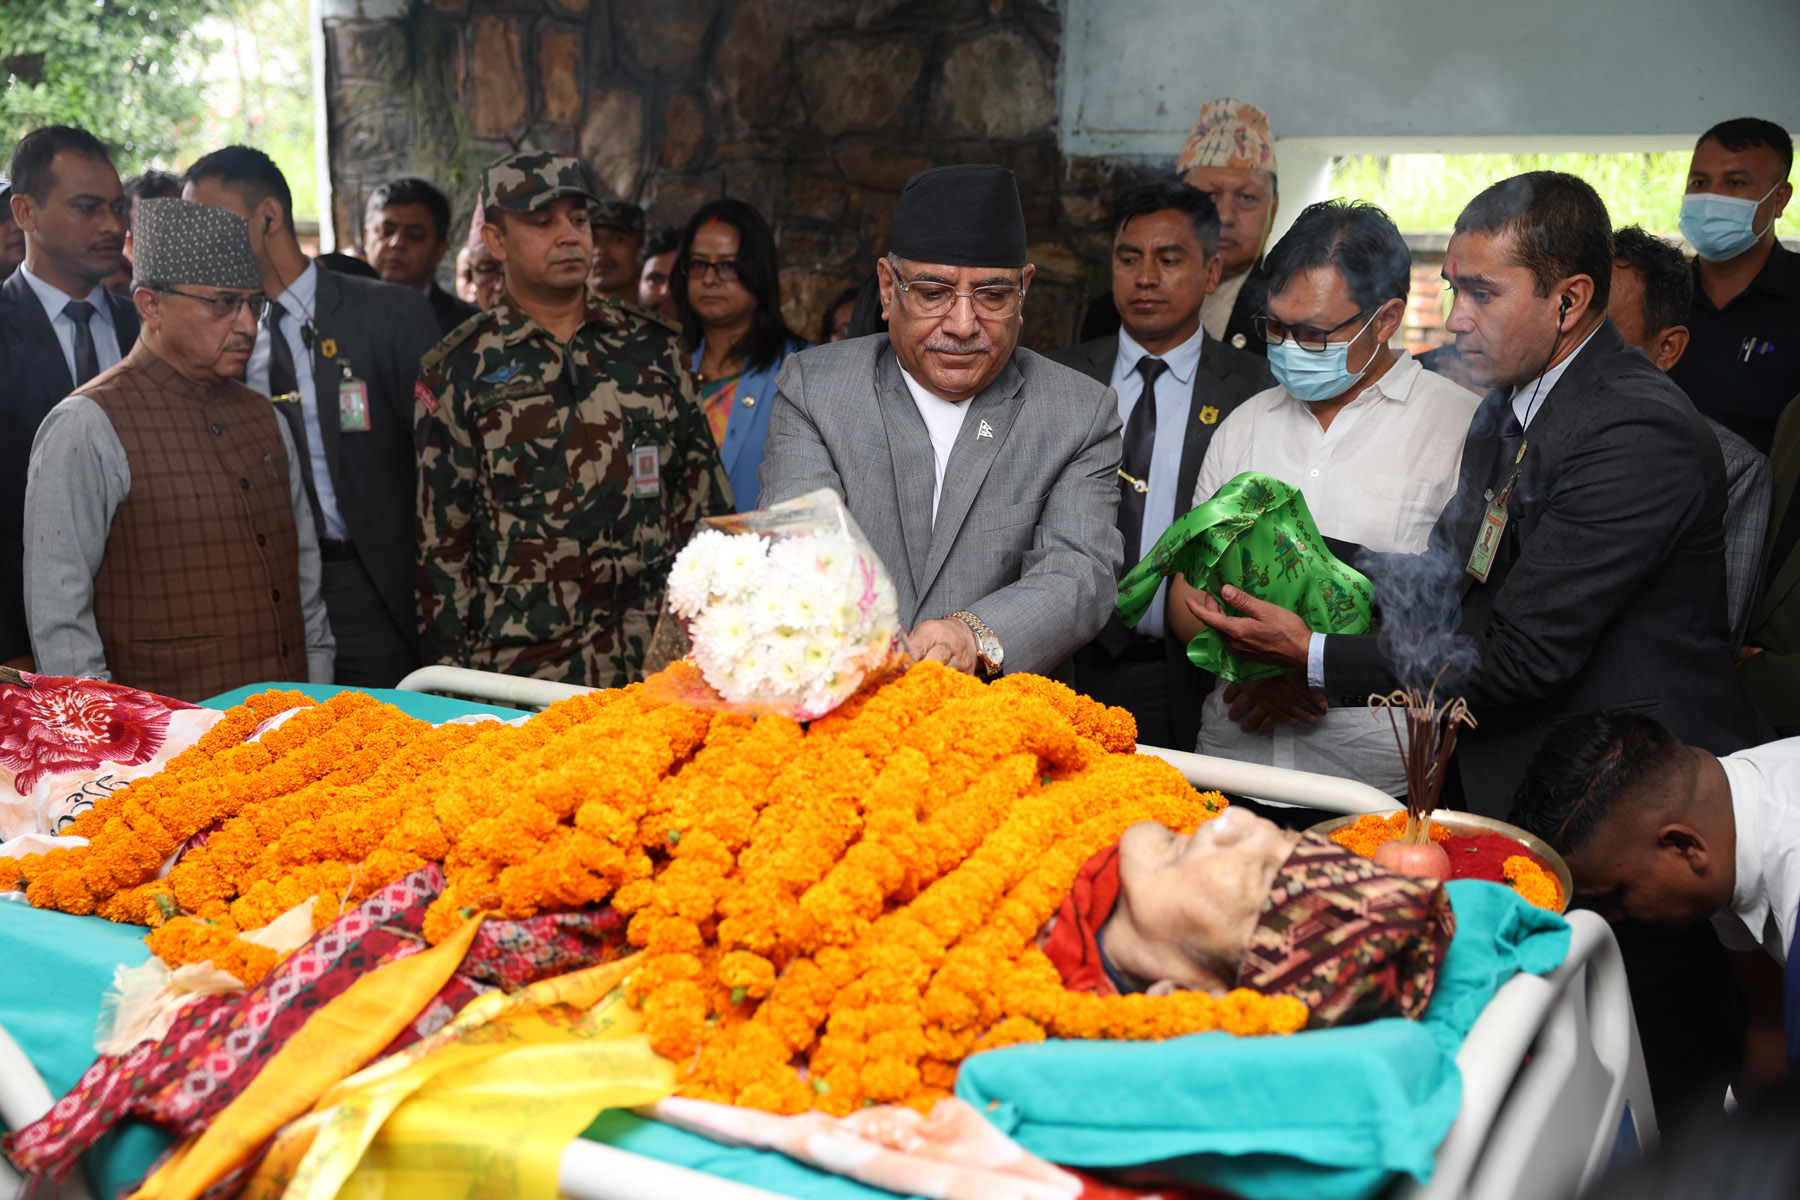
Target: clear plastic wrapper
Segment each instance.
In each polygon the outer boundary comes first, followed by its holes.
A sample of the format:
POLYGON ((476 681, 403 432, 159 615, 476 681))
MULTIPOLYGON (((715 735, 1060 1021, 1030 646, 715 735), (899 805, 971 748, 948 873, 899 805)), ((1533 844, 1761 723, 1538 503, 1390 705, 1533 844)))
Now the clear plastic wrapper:
POLYGON ((684 703, 756 714, 780 713, 802 721, 825 716, 865 686, 899 672, 913 661, 899 619, 895 584, 837 494, 822 489, 769 508, 704 520, 671 569, 661 618, 644 666, 652 690, 684 703), (664 671, 675 663, 687 663, 692 671, 664 671))

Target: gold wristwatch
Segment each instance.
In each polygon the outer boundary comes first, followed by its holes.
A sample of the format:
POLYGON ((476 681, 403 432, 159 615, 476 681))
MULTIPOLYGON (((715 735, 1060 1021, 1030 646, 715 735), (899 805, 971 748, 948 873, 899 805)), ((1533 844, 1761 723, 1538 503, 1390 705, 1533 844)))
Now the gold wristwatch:
POLYGON ((952 619, 959 619, 969 626, 977 640, 978 656, 976 674, 984 680, 991 680, 999 677, 1003 672, 1004 649, 997 637, 975 613, 964 610, 950 614, 952 619))

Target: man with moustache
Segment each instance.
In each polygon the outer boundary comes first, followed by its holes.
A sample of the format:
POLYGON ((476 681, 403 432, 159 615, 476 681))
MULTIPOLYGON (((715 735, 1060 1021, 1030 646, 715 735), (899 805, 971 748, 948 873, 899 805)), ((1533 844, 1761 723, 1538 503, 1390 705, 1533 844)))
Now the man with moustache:
POLYGON ((419 458, 417 604, 424 660, 601 687, 622 686, 640 677, 669 569, 701 517, 731 512, 730 490, 672 326, 631 307, 602 300, 584 286, 593 252, 589 206, 596 202, 577 159, 528 150, 497 159, 483 173, 480 197, 483 240, 505 271, 506 289, 493 309, 461 327, 426 354, 414 396, 419 458))
POLYGON ((56 403, 122 358, 138 337, 138 317, 130 299, 107 293, 102 282, 121 268, 129 202, 105 147, 87 130, 51 125, 26 135, 15 148, 11 163, 10 213, 25 237, 25 261, 0 288, 0 664, 29 667, 31 645, 23 598, 24 500, 30 446, 40 423, 56 403))
MULTIPOLYGON (((1263 358, 1218 342, 1200 326, 1202 305, 1217 284, 1223 266, 1217 248, 1220 220, 1211 199, 1186 183, 1170 180, 1141 185, 1122 194, 1115 204, 1111 296, 1123 323, 1118 335, 1088 342, 1052 357, 1115 390, 1125 431, 1118 518, 1127 569, 1145 555, 1176 517, 1190 508, 1197 477, 1214 434, 1241 403, 1275 383, 1263 358)), ((1213 680, 1187 660, 1185 642, 1165 635, 1161 594, 1133 631, 1111 615, 1099 636, 1075 655, 1074 686, 1086 695, 1132 710, 1143 743, 1187 750, 1196 746, 1202 706, 1213 680)))
POLYGON ((142 337, 122 362, 87 382, 51 410, 33 444, 26 496, 26 600, 39 673, 106 679, 192 702, 257 681, 332 681, 334 644, 321 595, 319 554, 295 445, 266 398, 240 383, 252 350, 264 289, 243 216, 178 199, 142 200, 134 232, 134 303, 142 322, 142 337))
POLYGON ((889 334, 849 339, 793 354, 783 366, 769 423, 759 505, 766 506, 826 487, 840 495, 894 579, 913 654, 989 678, 1006 671, 1048 673, 1097 634, 1114 608, 1123 543, 1114 519, 1119 504, 1120 416, 1112 388, 1017 346, 1023 306, 1034 273, 1014 174, 996 165, 970 164, 926 170, 908 180, 894 212, 889 254, 876 265, 889 334))

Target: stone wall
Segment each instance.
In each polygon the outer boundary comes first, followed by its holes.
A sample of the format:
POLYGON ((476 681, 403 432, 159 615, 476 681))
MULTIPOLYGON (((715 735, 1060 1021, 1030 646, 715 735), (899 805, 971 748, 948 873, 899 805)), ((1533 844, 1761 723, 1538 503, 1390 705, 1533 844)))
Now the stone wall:
POLYGON ((340 240, 358 236, 362 204, 373 187, 396 174, 416 172, 447 187, 464 230, 482 163, 515 147, 550 148, 581 155, 599 187, 645 205, 652 226, 679 225, 701 202, 728 195, 752 202, 770 218, 781 246, 784 308, 795 330, 811 339, 830 295, 866 276, 885 247, 893 206, 907 176, 930 165, 976 161, 1000 162, 1018 173, 1038 276, 1026 309, 1025 344, 1050 349, 1072 341, 1085 302, 1105 286, 1109 207, 1121 167, 1060 156, 1054 132, 1059 19, 1050 4, 1021 0, 411 0, 326 0, 324 31, 334 225, 340 240))

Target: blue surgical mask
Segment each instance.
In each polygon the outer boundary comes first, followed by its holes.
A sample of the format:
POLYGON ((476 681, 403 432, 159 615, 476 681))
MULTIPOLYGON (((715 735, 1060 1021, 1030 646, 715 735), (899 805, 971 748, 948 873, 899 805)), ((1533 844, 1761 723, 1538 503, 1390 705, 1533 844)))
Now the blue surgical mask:
POLYGON ((1339 396, 1353 386, 1366 372, 1368 365, 1352 374, 1347 365, 1349 347, 1374 320, 1379 308, 1349 340, 1341 343, 1328 343, 1323 351, 1315 352, 1303 349, 1291 339, 1267 346, 1269 365, 1279 384, 1291 395, 1302 402, 1313 403, 1339 396))
POLYGON ((1715 262, 1733 258, 1750 248, 1766 230, 1758 231, 1753 227, 1756 208, 1776 189, 1772 188, 1756 201, 1710 193, 1688 193, 1683 197, 1679 222, 1680 231, 1701 258, 1715 262))

